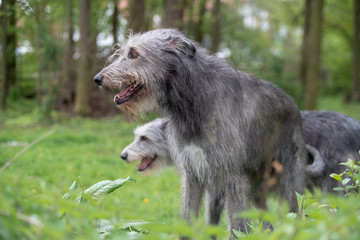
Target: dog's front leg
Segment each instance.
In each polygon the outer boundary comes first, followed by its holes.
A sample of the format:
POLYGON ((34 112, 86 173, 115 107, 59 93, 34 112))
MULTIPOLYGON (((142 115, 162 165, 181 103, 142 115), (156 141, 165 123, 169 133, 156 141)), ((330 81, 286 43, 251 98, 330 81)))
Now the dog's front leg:
POLYGON ((181 186, 182 184, 183 198, 182 213, 182 217, 189 222, 192 214, 196 217, 198 216, 199 209, 204 189, 202 185, 199 181, 197 177, 189 173, 185 173, 182 177, 182 181, 181 186))
POLYGON ((249 205, 250 183, 248 176, 244 173, 232 177, 226 188, 226 204, 229 221, 229 230, 234 237, 235 237, 233 230, 241 231, 245 232, 248 227, 247 220, 243 218, 239 218, 238 214, 248 209, 249 205))
POLYGON ((224 208, 225 203, 225 199, 224 195, 225 195, 224 191, 222 190, 217 189, 214 184, 214 186, 210 186, 206 188, 205 197, 206 202, 207 222, 209 224, 215 225, 219 224, 221 216, 221 214, 224 208))
MULTIPOLYGON (((206 210, 207 220, 207 224, 211 225, 215 225, 219 224, 221 216, 221 214, 224 208, 225 202, 225 195, 224 190, 220 190, 215 184, 207 187, 205 191, 205 198, 206 206, 205 204, 206 210)), ((211 239, 216 240, 216 236, 211 236, 211 239)))
MULTIPOLYGON (((198 215, 199 210, 203 194, 204 189, 202 185, 199 181, 198 178, 190 173, 187 172, 182 175, 181 183, 183 195, 182 210, 182 216, 189 224, 191 220, 191 216, 193 216, 197 217, 198 215)), ((188 238, 183 236, 179 236, 181 240, 190 239, 188 238)))

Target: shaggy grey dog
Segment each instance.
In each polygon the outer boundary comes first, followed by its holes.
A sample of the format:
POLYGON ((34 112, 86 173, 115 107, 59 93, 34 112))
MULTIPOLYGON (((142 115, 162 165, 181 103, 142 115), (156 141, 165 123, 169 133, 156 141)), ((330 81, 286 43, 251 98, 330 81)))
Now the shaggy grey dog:
POLYGON ((310 169, 312 177, 311 178, 312 184, 319 187, 325 191, 331 191, 334 187, 339 186, 340 182, 328 177, 332 173, 342 173, 346 167, 338 164, 342 162, 346 162, 349 157, 357 162, 360 161, 359 153, 360 147, 360 122, 341 113, 325 111, 302 111, 301 113, 303 121, 303 133, 305 142, 318 150, 323 159, 324 165, 323 171, 318 171, 318 168, 312 168, 310 169))
POLYGON ((271 188, 289 202, 292 211, 296 211, 297 207, 295 192, 303 193, 305 178, 306 151, 302 133, 301 117, 294 100, 278 87, 268 82, 260 80, 253 75, 235 70, 224 61, 209 54, 206 50, 187 38, 180 32, 170 29, 158 29, 129 37, 117 53, 118 57, 95 76, 94 81, 105 89, 114 93, 114 101, 119 108, 131 115, 135 115, 156 109, 165 117, 169 118, 167 130, 170 153, 182 177, 183 200, 182 215, 188 222, 192 213, 197 216, 203 195, 224 196, 229 220, 229 229, 245 230, 248 222, 236 215, 249 208, 254 193, 269 179, 273 159, 277 160, 282 166, 283 171, 279 175, 277 183, 271 188), (266 173, 260 173, 264 168, 266 173))

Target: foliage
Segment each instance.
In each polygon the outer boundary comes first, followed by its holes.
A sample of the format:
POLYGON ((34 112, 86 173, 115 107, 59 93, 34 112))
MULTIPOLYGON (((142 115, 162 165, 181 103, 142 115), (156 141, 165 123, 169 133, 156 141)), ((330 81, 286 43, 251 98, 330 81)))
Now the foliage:
POLYGON ((353 194, 358 194, 359 192, 360 172, 360 161, 356 164, 355 165, 354 160, 350 159, 345 163, 340 163, 340 165, 342 165, 346 166, 346 170, 343 172, 339 174, 335 174, 335 173, 331 174, 330 176, 341 183, 342 187, 335 187, 334 190, 336 191, 340 191, 340 192, 344 191, 346 196, 353 194))
MULTIPOLYGON (((0 173, 0 239, 129 239, 129 231, 135 238, 176 240, 179 234, 191 236, 195 239, 207 239, 215 234, 221 240, 228 236, 226 219, 224 215, 219 226, 206 226, 203 207, 199 218, 193 218, 190 225, 183 221, 180 216, 179 177, 172 168, 167 168, 155 175, 148 175, 139 174, 134 165, 123 162, 119 156, 122 149, 133 140, 132 130, 137 126, 157 116, 151 116, 138 119, 137 124, 130 123, 121 115, 114 118, 91 119, 87 118, 71 118, 54 112, 55 122, 51 123, 39 121, 41 114, 33 101, 12 102, 8 111, 0 116, 0 167, 25 147, 51 129, 55 129, 55 132, 32 147, 12 162, 10 166, 0 173), (135 176, 137 184, 126 185, 106 196, 100 196, 95 200, 85 193, 96 182, 102 186, 112 182, 100 182, 104 179, 117 179, 122 176, 135 176), (88 201, 80 204, 76 201, 78 194, 88 201), (72 185, 73 179, 81 175, 81 181, 77 179, 76 184, 72 185), (61 197, 65 194, 69 199, 61 197)), ((352 194, 346 198, 317 192, 298 196, 302 206, 300 214, 289 214, 287 204, 270 197, 267 204, 268 210, 251 209, 242 215, 251 220, 250 232, 246 234, 238 233, 241 238, 254 239, 330 239, 356 239, 360 234, 358 228, 360 203, 358 194, 352 194), (271 223, 274 229, 272 232, 263 228, 263 222, 271 223)), ((342 105, 340 97, 324 100, 321 106, 326 109, 334 107, 353 113, 353 117, 360 118, 351 105, 342 105)))
MULTIPOLYGON (((0 239, 98 239, 95 219, 107 219, 115 228, 111 235, 113 239, 127 239, 120 229, 124 227, 134 229, 133 226, 147 221, 158 223, 180 221, 179 179, 173 169, 167 169, 155 176, 147 176, 139 175, 134 165, 127 164, 118 157, 122 149, 134 139, 132 131, 137 125, 129 123, 123 115, 110 119, 95 119, 69 118, 65 115, 54 114, 56 122, 51 124, 39 121, 41 114, 34 101, 22 101, 11 104, 6 114, 0 114, 0 167, 29 144, 51 129, 55 129, 54 133, 25 152, 0 174, 0 239), (136 176, 137 184, 123 187, 120 191, 116 191, 106 197, 101 197, 97 201, 89 200, 84 204, 79 204, 74 201, 61 198, 76 177, 81 175, 81 185, 85 190, 94 183, 106 179, 116 179, 122 176, 136 176), (67 216, 60 221, 65 211, 67 216)), ((137 124, 141 125, 146 119, 139 119, 137 124)))
POLYGON ((360 197, 358 194, 345 198, 342 196, 324 194, 317 191, 314 195, 308 192, 304 195, 298 195, 298 199, 301 203, 301 207, 299 213, 288 213, 288 207, 273 199, 268 199, 268 211, 262 211, 255 208, 241 215, 253 220, 252 227, 253 231, 245 235, 241 233, 241 239, 358 239, 360 235, 358 227, 360 223, 358 216, 360 212, 360 197), (260 224, 263 220, 271 224, 274 231, 264 230, 260 224))
POLYGON ((252 220, 250 226, 252 231, 247 234, 240 232, 236 232, 238 237, 242 239, 358 239, 360 235, 360 229, 357 227, 360 223, 360 219, 358 216, 360 213, 360 202, 359 188, 360 166, 354 163, 354 160, 349 159, 346 163, 340 163, 348 168, 343 172, 339 174, 334 173, 329 176, 342 183, 343 187, 337 187, 333 190, 340 191, 345 191, 345 198, 340 195, 326 194, 322 193, 317 189, 314 194, 307 192, 304 196, 296 193, 299 209, 297 213, 288 213, 288 209, 287 205, 283 206, 277 201, 273 199, 268 199, 268 208, 265 212, 256 208, 241 214, 241 216, 252 220), (264 222, 271 225, 274 231, 270 231, 268 227, 264 228, 264 222), (347 184, 352 180, 353 184, 347 184))
MULTIPOLYGON (((298 79, 300 50, 302 42, 303 13, 304 1, 275 1, 254 0, 250 1, 227 1, 222 4, 221 43, 220 52, 238 69, 252 73, 263 79, 271 81, 283 88, 288 93, 302 106, 301 98, 302 92, 298 79), (252 21, 256 24, 252 27, 245 25, 244 8, 252 10, 252 21)), ((19 0, 16 5, 17 23, 16 33, 18 41, 17 58, 17 73, 20 79, 12 89, 9 100, 13 101, 23 97, 30 98, 38 97, 41 113, 48 116, 59 93, 61 84, 64 80, 62 72, 64 68, 62 59, 65 47, 66 25, 66 5, 64 1, 56 0, 19 0)), ((324 11, 324 33, 322 55, 322 80, 320 90, 323 95, 332 94, 347 93, 351 91, 351 72, 352 50, 352 20, 353 6, 352 1, 344 1, 330 0, 325 2, 324 11)), ((93 51, 93 60, 97 62, 92 70, 97 71, 104 65, 105 59, 111 52, 111 22, 113 10, 113 0, 96 1, 92 4, 90 25, 96 37, 93 38, 94 44, 96 39, 97 49, 93 51)), ((199 6, 202 1, 186 1, 186 5, 183 31, 190 37, 194 38, 194 29, 198 19, 199 6)), ((164 1, 158 0, 145 1, 146 24, 151 28, 156 26, 151 20, 164 17, 165 6, 164 1)), ((207 2, 201 29, 203 33, 201 44, 209 48, 211 44, 210 37, 214 21, 217 16, 213 16, 211 0, 207 2)), ((72 1, 74 36, 74 67, 78 68, 79 52, 79 5, 78 1, 72 1)), ((121 42, 127 33, 127 20, 129 13, 122 1, 118 19, 118 38, 121 42)))

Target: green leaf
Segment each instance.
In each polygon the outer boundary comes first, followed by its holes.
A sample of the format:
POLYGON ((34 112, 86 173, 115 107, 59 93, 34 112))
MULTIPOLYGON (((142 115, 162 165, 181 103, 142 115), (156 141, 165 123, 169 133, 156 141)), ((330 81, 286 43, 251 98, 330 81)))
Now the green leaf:
POLYGON ((302 206, 303 206, 303 204, 305 200, 304 195, 302 195, 296 192, 297 200, 299 207, 302 206))
POLYGON ((345 178, 342 182, 343 185, 345 185, 352 179, 348 178, 345 178))
POLYGON ((72 184, 69 188, 67 192, 64 194, 62 198, 64 198, 69 199, 71 196, 70 192, 76 190, 78 187, 78 183, 80 176, 72 183, 72 184))
POLYGON ((342 182, 342 179, 340 175, 338 174, 333 173, 329 175, 331 176, 330 177, 335 179, 336 180, 340 182, 342 182))
POLYGON ((347 185, 346 188, 346 190, 355 189, 356 187, 352 185, 347 185))
POLYGON ((108 194, 123 186, 125 183, 129 182, 136 183, 135 179, 131 178, 132 177, 128 177, 125 179, 118 179, 114 181, 109 180, 105 180, 97 183, 85 190, 83 194, 79 195, 77 198, 77 202, 81 202, 84 201, 83 195, 89 195, 96 201, 98 197, 107 195, 108 194))
POLYGON ((236 237, 241 238, 241 237, 245 237, 246 235, 246 234, 240 231, 234 230, 235 229, 232 230, 236 237))
POLYGON ((345 190, 341 187, 334 187, 333 190, 336 191, 343 191, 345 190))
POLYGON ((346 163, 340 163, 340 165, 344 165, 348 167, 349 169, 353 169, 354 165, 354 161, 352 159, 348 159, 346 163))

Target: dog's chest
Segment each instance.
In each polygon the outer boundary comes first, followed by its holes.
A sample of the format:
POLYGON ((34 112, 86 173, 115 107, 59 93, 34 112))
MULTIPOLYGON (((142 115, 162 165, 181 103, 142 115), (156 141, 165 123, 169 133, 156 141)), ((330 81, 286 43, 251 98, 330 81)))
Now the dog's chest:
POLYGON ((199 147, 193 144, 192 144, 184 146, 179 152, 179 155, 180 159, 178 159, 180 164, 183 169, 191 172, 197 176, 199 180, 204 180, 205 177, 209 175, 209 169, 210 171, 209 165, 207 161, 206 156, 202 148, 199 147))

